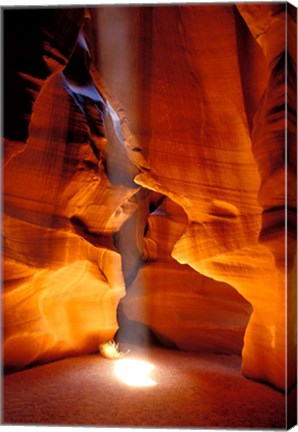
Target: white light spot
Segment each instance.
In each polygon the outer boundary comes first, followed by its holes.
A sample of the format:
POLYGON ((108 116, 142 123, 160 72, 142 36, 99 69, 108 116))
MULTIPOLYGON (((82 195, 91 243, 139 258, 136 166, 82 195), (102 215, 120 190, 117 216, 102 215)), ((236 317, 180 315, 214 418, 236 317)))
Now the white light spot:
POLYGON ((152 364, 146 361, 134 359, 123 359, 115 361, 115 373, 119 380, 128 385, 135 387, 152 386, 156 385, 156 381, 150 378, 149 375, 155 367, 152 364))

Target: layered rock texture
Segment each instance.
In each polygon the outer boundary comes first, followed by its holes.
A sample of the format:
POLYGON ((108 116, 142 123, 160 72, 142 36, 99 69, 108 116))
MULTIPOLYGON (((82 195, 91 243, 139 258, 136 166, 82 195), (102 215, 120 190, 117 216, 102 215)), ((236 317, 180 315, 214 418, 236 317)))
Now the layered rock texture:
POLYGON ((4 272, 3 308, 4 316, 4 363, 9 368, 19 368, 33 363, 96 350, 99 344, 116 336, 120 340, 146 343, 152 339, 173 349, 242 354, 242 371, 246 376, 273 384, 280 389, 289 388, 295 381, 295 356, 296 154, 296 11, 287 4, 238 4, 138 7, 101 7, 85 11, 80 9, 5 10, 5 71, 4 272))

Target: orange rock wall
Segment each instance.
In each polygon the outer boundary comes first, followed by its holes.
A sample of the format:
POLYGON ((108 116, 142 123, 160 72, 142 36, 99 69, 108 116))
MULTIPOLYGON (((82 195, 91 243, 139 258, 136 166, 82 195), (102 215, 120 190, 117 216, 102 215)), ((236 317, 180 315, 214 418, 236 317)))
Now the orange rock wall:
MULTIPOLYGON (((287 281, 295 279, 295 186, 296 166, 294 113, 296 60, 294 39, 296 24, 294 11, 283 4, 253 4, 239 4, 139 7, 102 7, 91 10, 81 34, 84 12, 73 18, 72 37, 80 35, 76 46, 62 58, 57 53, 73 39, 54 44, 57 28, 53 25, 44 35, 52 35, 44 46, 62 63, 57 69, 49 68, 41 79, 32 67, 29 82, 37 83, 32 108, 19 116, 24 125, 29 117, 29 138, 15 136, 8 128, 4 192, 5 231, 4 346, 5 362, 11 366, 23 366, 37 360, 43 361, 76 352, 92 352, 99 342, 112 337, 120 324, 119 336, 124 335, 127 322, 145 324, 162 343, 179 349, 242 353, 244 374, 284 389, 295 381, 295 367, 290 363, 286 379, 286 354, 295 352, 294 307, 286 314, 287 301, 294 302, 296 285, 287 281), (286 78, 289 104, 288 146, 285 154, 285 82, 286 78), (285 74, 285 23, 289 28, 289 52, 285 74), (289 260, 285 262, 285 239, 288 243, 289 260), (117 306, 121 298, 121 312, 116 320, 117 306), (27 351, 21 348, 26 339, 27 351), (285 198, 289 208, 285 214, 285 198), (93 43, 86 48, 86 40, 93 43)), ((22 83, 24 94, 32 93, 27 84, 22 83)))

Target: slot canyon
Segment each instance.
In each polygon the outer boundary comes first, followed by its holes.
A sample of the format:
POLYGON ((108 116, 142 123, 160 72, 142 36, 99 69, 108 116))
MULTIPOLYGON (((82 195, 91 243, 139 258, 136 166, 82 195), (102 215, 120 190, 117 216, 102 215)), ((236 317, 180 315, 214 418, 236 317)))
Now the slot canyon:
POLYGON ((280 428, 295 423, 296 373, 296 95, 297 9, 285 2, 113 6, 54 8, 6 8, 3 13, 3 110, 3 287, 2 291, 3 421, 7 424, 48 424, 171 427, 247 427, 280 428), (113 384, 112 368, 123 359, 110 360, 99 354, 99 347, 114 340, 128 361, 135 353, 154 364, 149 387, 140 391, 113 384))

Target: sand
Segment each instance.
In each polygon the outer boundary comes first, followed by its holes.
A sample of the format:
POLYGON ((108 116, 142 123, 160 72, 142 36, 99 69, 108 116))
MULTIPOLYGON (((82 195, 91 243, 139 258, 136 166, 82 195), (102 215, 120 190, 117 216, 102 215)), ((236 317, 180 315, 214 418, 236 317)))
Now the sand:
POLYGON ((115 360, 108 360, 97 354, 69 358, 6 375, 3 379, 3 423, 8 424, 33 425, 106 426, 185 428, 249 428, 266 429, 285 428, 285 398, 283 394, 267 385, 245 378, 241 373, 241 358, 235 355, 216 355, 180 352, 157 347, 145 348, 130 347, 131 351, 126 358, 145 359, 155 366, 150 375, 157 385, 148 387, 130 387, 119 380, 115 374, 115 360))

